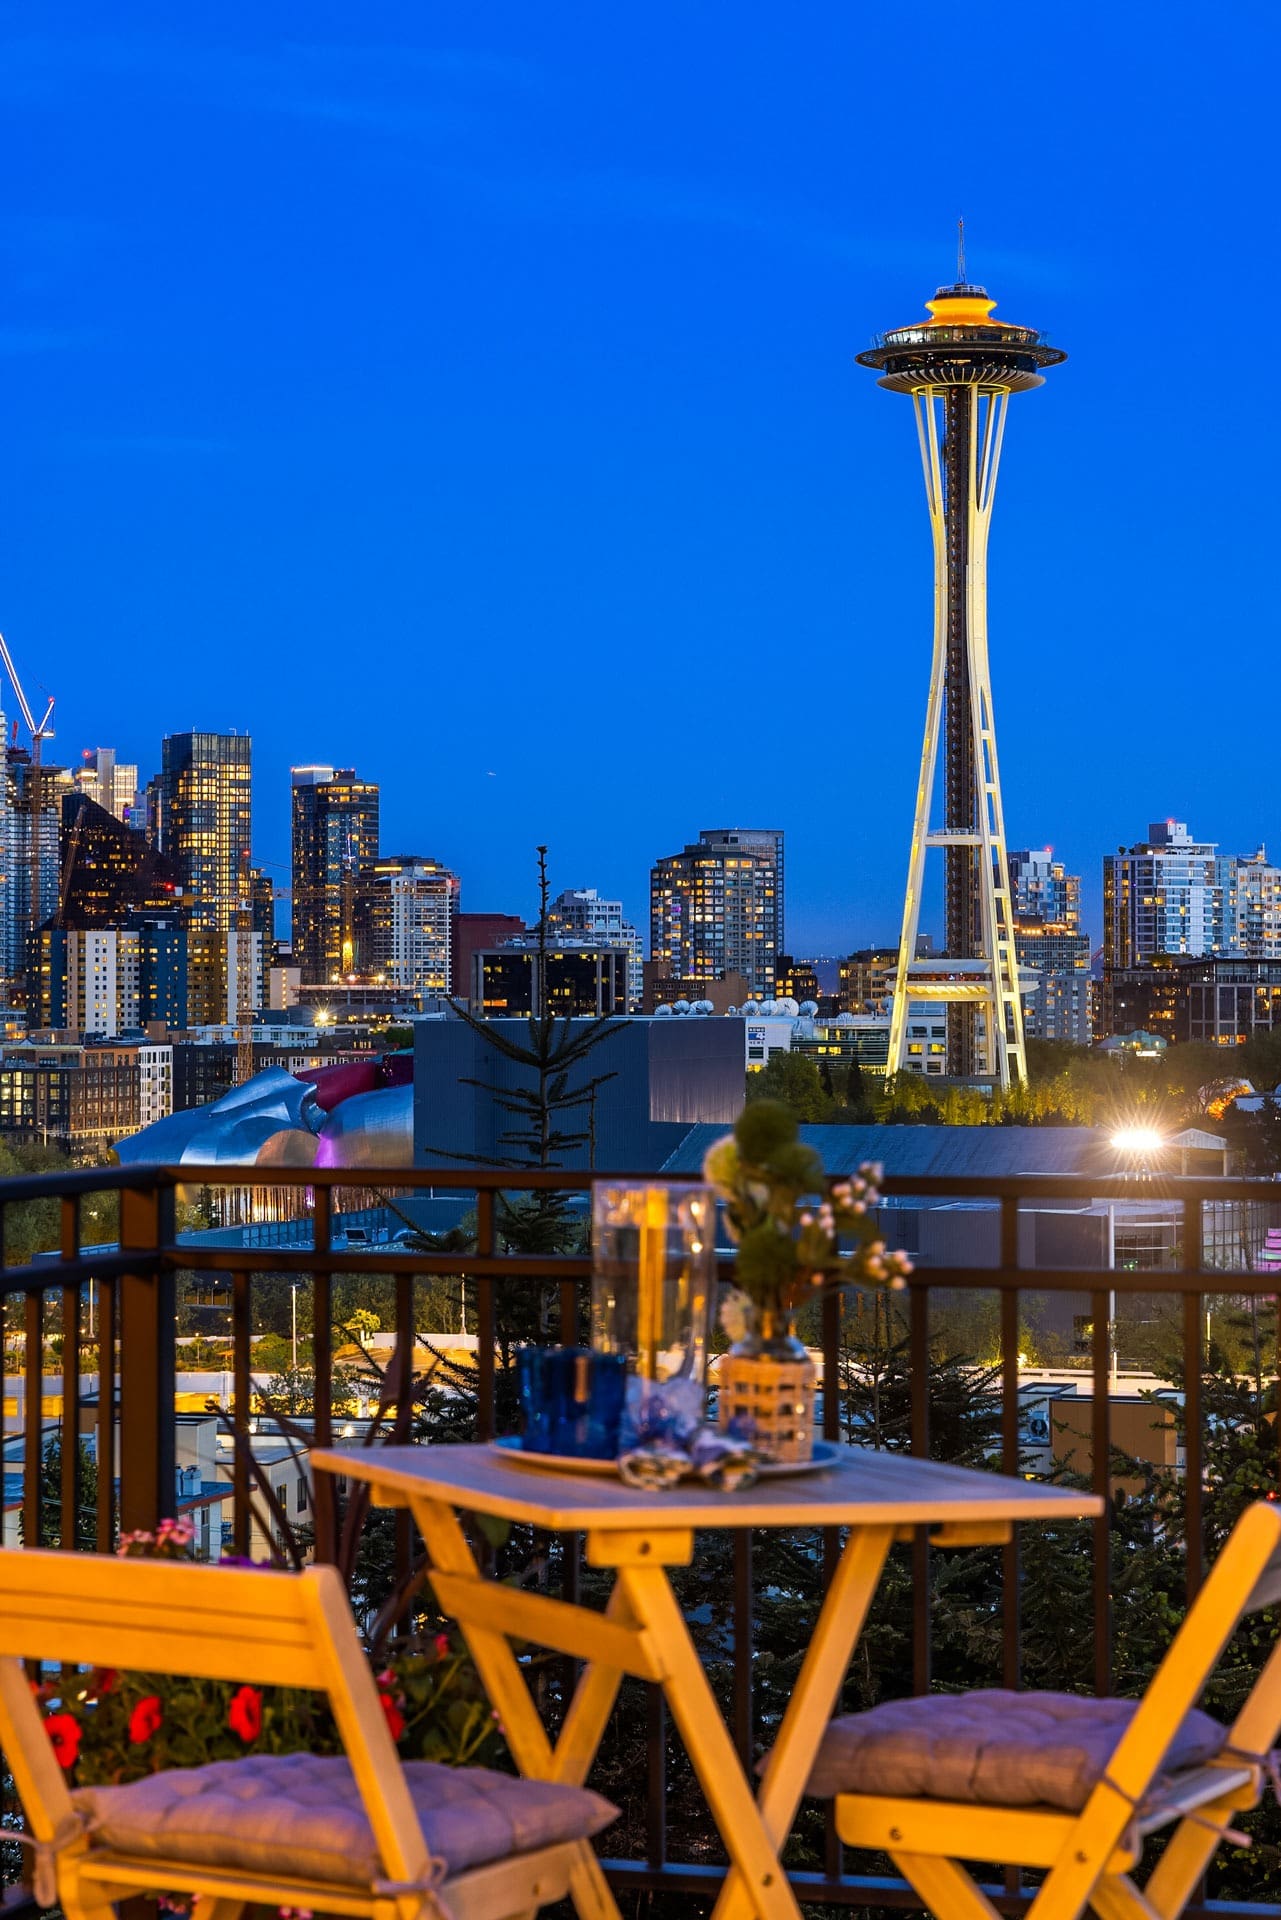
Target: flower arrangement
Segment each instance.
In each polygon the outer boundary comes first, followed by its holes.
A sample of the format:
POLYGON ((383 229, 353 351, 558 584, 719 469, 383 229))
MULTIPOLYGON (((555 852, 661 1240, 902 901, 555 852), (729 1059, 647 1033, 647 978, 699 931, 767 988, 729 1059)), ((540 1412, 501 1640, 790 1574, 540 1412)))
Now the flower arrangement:
POLYGON ((845 1284, 902 1286, 913 1265, 904 1253, 888 1251, 873 1218, 881 1167, 865 1163, 856 1174, 829 1183, 820 1155, 800 1140, 797 1122, 788 1109, 773 1100, 749 1102, 730 1134, 715 1142, 704 1157, 704 1178, 724 1203, 727 1228, 737 1248, 736 1287, 722 1307, 722 1323, 733 1340, 747 1332, 780 1328, 816 1287, 845 1284))
MULTIPOLYGON (((214 1681, 201 1678, 100 1669, 75 1676, 51 1676, 37 1686, 37 1698, 49 1708, 44 1723, 59 1764, 80 1785, 122 1784, 166 1768, 195 1766, 248 1753, 340 1753, 341 1746, 326 1699, 310 1691, 214 1681)), ((380 1700, 392 1738, 404 1757, 460 1765, 487 1758, 501 1731, 464 1648, 443 1630, 424 1641, 399 1641, 375 1671, 380 1700)), ((189 1559, 193 1530, 183 1520, 162 1520, 155 1532, 123 1534, 117 1552, 127 1558, 189 1559)), ((253 1565, 231 1558, 221 1565, 253 1565)))

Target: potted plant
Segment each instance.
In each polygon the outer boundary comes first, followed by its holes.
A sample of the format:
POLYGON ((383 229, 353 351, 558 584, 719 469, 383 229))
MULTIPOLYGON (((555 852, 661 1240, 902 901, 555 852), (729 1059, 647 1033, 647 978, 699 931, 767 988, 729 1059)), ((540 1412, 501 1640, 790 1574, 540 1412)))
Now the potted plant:
POLYGON ((901 1285, 912 1267, 905 1254, 887 1250, 874 1218, 880 1167, 865 1163, 856 1174, 829 1182, 820 1155, 800 1140, 797 1122, 788 1109, 775 1101, 749 1102, 731 1133, 712 1145, 704 1160, 704 1177, 723 1203, 728 1231, 737 1248, 736 1286, 722 1303, 721 1322, 734 1344, 718 1365, 719 1423, 741 1433, 774 1459, 804 1461, 812 1455, 816 1369, 794 1330, 794 1313, 817 1289, 837 1285, 901 1285))

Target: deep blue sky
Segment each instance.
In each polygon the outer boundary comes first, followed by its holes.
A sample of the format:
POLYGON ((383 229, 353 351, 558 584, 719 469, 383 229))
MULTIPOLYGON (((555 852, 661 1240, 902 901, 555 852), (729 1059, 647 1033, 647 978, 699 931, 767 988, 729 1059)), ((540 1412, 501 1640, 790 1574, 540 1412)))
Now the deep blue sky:
POLYGON ((255 738, 257 851, 287 879, 289 764, 329 758, 382 781, 385 847, 438 854, 462 873, 464 908, 530 911, 533 843, 550 842, 554 882, 620 894, 645 926, 648 863, 710 824, 781 825, 788 831, 790 945, 839 950, 897 931, 929 659, 929 547, 911 409, 852 362, 873 331, 909 320, 953 269, 953 220, 965 212, 971 272, 1000 299, 1000 316, 1041 325, 1072 356, 1041 392, 1013 400, 991 554, 993 661, 1009 839, 1054 846, 1084 874, 1095 939, 1100 854, 1170 813, 1235 852, 1281 836, 1276 747, 1275 80, 1281 33, 1270 6, 1107 5, 967 14, 924 0, 906 11, 815 5, 245 4, 198 10, 70 4, 0 9, 0 622, 28 682, 57 694, 60 757, 101 742, 154 770, 163 731, 240 726, 255 738))

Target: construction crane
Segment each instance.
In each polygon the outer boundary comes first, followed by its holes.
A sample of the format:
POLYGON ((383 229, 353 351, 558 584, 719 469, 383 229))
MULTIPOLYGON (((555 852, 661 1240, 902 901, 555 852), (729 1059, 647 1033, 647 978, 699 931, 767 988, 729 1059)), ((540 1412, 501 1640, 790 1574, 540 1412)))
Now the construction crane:
POLYGON ((30 895, 30 923, 32 932, 37 931, 41 923, 41 853, 42 751, 43 741, 54 738, 54 729, 49 725, 55 702, 51 695, 42 720, 37 724, 4 637, 0 633, 0 660, 10 679, 32 742, 29 787, 30 822, 28 853, 30 895))

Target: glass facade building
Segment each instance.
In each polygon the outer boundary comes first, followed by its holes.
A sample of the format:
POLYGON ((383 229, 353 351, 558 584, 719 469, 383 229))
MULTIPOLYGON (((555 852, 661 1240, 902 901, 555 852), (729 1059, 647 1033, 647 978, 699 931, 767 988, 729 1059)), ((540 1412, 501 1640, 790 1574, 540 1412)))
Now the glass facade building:
POLYGON ((356 971, 361 964, 357 951, 358 896, 361 868, 379 854, 379 787, 359 779, 353 769, 312 766, 292 769, 293 963, 299 967, 303 984, 330 983, 356 971))
POLYGON ((224 932, 232 926, 246 876, 251 839, 251 741, 249 735, 190 732, 165 737, 162 760, 162 847, 179 874, 187 924, 194 929, 224 932))

